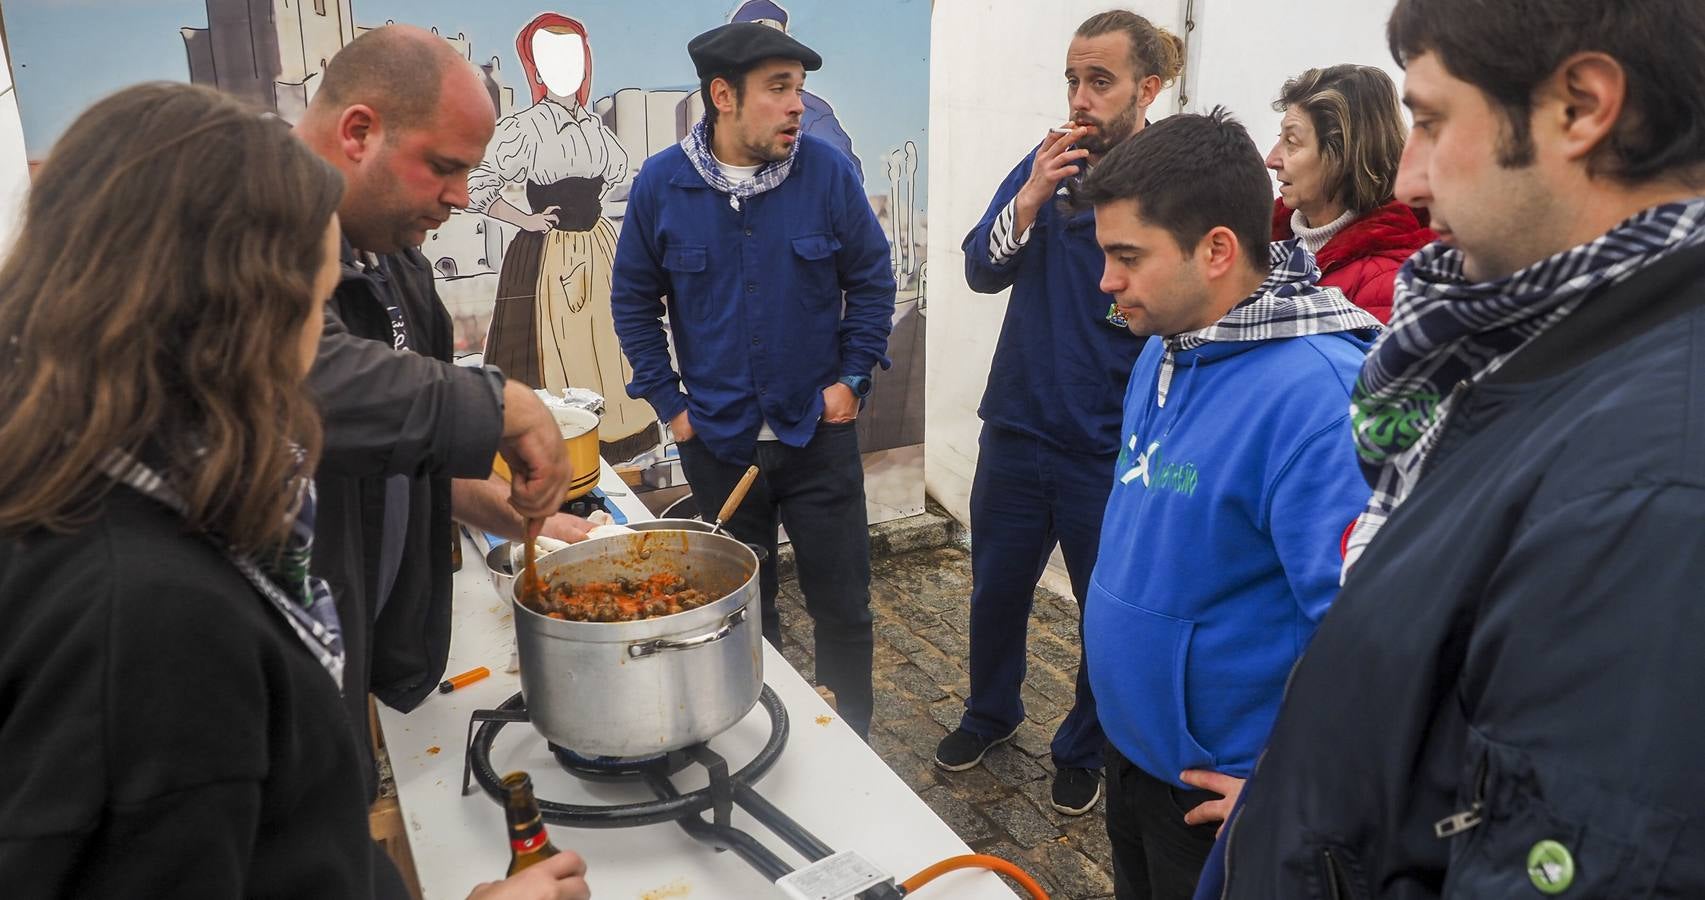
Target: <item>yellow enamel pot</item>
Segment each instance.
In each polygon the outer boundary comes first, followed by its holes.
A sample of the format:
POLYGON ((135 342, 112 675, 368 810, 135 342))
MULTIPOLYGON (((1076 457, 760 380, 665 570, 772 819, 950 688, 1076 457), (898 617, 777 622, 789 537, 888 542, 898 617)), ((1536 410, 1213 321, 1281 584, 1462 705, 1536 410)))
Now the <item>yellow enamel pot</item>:
MULTIPOLYGON (((573 476, 563 498, 564 502, 578 498, 592 490, 599 482, 601 469, 598 432, 599 419, 596 414, 584 409, 551 407, 551 411, 559 427, 573 476)), ((493 472, 505 480, 510 480, 511 472, 500 454, 494 461, 493 472)))

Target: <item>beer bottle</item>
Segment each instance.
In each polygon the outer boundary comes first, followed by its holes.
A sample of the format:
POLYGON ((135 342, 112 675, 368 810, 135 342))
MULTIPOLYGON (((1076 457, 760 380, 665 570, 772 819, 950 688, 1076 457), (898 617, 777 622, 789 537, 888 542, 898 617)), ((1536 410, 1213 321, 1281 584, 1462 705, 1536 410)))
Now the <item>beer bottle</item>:
POLYGON ((506 792, 505 811, 512 853, 507 875, 513 875, 558 853, 558 849, 550 843, 534 793, 529 774, 516 772, 505 776, 501 782, 506 792))

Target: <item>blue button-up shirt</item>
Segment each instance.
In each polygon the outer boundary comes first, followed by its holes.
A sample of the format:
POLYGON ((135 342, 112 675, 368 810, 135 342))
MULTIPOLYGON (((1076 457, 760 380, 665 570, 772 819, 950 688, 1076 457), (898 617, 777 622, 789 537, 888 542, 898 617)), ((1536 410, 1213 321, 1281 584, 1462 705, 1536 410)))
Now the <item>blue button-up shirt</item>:
POLYGON ((767 421, 780 441, 802 447, 813 437, 824 406, 822 392, 844 376, 867 375, 890 364, 885 355, 896 302, 889 247, 851 163, 829 144, 803 135, 790 174, 780 186, 732 205, 728 194, 710 188, 677 145, 648 159, 633 186, 615 257, 611 300, 615 329, 633 371, 627 394, 647 400, 665 422, 686 409, 696 434, 717 457, 734 462, 750 460, 760 428, 767 421))

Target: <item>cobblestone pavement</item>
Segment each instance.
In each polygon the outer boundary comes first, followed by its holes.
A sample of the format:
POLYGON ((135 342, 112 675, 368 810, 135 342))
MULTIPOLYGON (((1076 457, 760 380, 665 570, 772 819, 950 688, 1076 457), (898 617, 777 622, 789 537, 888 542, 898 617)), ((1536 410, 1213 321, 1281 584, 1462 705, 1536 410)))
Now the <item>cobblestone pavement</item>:
MULTIPOLYGON (((937 742, 958 724, 968 688, 968 612, 971 578, 969 552, 959 545, 883 555, 879 546, 873 564, 872 605, 876 628, 874 684, 877 711, 870 742, 886 762, 976 852, 1001 856, 1021 866, 1058 900, 1097 900, 1112 897, 1111 857, 1101 803, 1081 817, 1065 817, 1053 811, 1049 798, 1053 770, 1048 750, 1053 731, 1070 706, 1077 663, 1077 611, 1074 601, 1038 588, 1030 628, 1028 677, 1022 691, 1028 717, 1012 741, 991 750, 979 767, 955 774, 938 769, 932 761, 937 742)), ((779 599, 783 618, 783 656, 810 680, 814 674, 809 642, 810 624, 796 580, 782 582, 779 599)))

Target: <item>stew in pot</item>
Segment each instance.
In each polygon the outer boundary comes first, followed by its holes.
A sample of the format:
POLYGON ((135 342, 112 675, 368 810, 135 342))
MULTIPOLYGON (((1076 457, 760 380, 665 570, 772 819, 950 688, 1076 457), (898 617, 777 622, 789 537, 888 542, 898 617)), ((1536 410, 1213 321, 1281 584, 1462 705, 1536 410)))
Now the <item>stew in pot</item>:
POLYGON ((541 597, 524 597, 523 602, 531 609, 549 617, 563 620, 612 623, 643 620, 677 613, 707 605, 717 599, 706 592, 690 588, 680 575, 661 573, 641 579, 620 578, 607 582, 588 582, 576 585, 551 583, 541 597))

